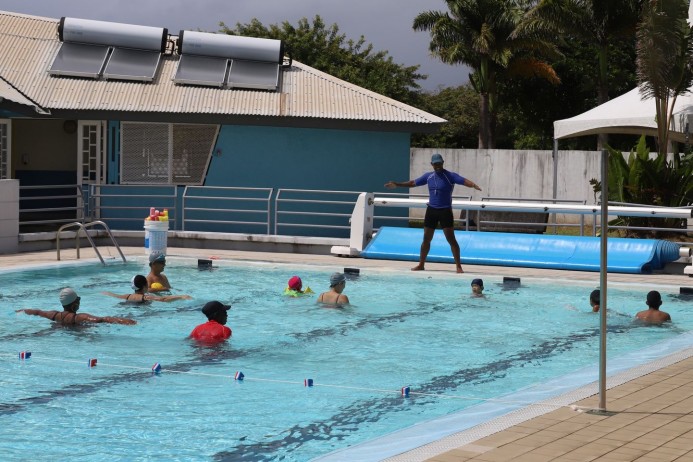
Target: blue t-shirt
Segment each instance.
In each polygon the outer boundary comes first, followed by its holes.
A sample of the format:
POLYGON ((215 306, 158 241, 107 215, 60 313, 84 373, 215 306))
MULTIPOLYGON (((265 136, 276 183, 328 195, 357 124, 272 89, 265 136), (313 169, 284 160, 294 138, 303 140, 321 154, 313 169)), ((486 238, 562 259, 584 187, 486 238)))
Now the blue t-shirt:
POLYGON ((428 205, 433 208, 440 209, 452 207, 452 195, 455 184, 463 185, 466 179, 456 173, 444 169, 439 173, 435 172, 428 172, 413 181, 417 187, 428 183, 429 193, 429 200, 428 205))

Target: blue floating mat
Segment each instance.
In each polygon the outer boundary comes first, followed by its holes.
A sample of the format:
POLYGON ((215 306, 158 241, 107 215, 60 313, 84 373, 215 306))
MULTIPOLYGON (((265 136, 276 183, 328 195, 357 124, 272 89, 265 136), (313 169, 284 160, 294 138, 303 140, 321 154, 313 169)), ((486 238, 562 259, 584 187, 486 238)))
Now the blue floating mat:
MULTIPOLYGON (((469 264, 591 271, 600 271, 600 237, 545 235, 510 233, 454 231, 460 247, 462 263, 469 264)), ((679 259, 679 245, 664 240, 648 239, 608 238, 607 260, 609 272, 644 274, 661 269, 668 263, 679 259)), ((360 255, 366 258, 418 261, 423 229, 382 227, 360 255)), ((451 251, 442 231, 436 229, 427 261, 434 262, 453 263, 451 251)))

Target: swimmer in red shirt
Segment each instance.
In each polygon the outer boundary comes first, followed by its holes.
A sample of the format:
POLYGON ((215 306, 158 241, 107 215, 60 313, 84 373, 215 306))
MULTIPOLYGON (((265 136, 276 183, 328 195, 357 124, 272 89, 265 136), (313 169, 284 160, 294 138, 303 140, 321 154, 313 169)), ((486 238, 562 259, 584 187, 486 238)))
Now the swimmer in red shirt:
POLYGON ((208 319, 208 322, 199 325, 191 332, 190 337, 200 342, 207 343, 217 343, 225 340, 231 337, 232 333, 231 329, 225 325, 228 317, 227 312, 231 307, 229 305, 225 305, 218 301, 210 301, 203 306, 202 311, 208 319))

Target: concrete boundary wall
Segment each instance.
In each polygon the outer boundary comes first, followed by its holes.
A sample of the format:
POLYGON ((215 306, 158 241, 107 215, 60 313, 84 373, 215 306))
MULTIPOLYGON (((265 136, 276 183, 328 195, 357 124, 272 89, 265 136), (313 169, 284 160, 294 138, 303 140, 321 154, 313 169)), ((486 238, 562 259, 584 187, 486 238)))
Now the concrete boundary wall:
POLYGON ((0 254, 7 254, 16 253, 18 249, 19 219, 19 180, 6 179, 8 180, 0 180, 0 254))
MULTIPOLYGON (((587 204, 595 204, 595 196, 589 181, 593 178, 600 178, 601 151, 558 151, 556 165, 556 193, 554 197, 554 163, 552 151, 529 150, 508 150, 446 149, 412 148, 410 158, 410 179, 414 179, 427 171, 431 171, 430 158, 433 153, 440 153, 445 160, 445 168, 472 180, 481 186, 482 192, 469 188, 457 186, 454 191, 458 195, 471 195, 474 201, 487 196, 509 198, 585 200, 587 204)), ((558 215, 557 223, 577 223, 580 217, 576 215, 558 215)), ((410 209, 410 218, 423 218, 424 209, 410 209)), ((411 192, 426 193, 425 187, 412 188, 411 192)), ((591 225, 591 217, 587 216, 585 221, 591 225)))

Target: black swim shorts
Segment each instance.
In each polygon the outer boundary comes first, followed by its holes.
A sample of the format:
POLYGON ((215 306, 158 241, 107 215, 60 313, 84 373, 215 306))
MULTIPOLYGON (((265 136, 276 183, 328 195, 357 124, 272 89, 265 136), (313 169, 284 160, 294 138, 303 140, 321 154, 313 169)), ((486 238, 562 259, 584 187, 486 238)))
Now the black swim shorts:
POLYGON ((442 228, 453 228, 454 222, 452 208, 437 209, 432 207, 428 206, 426 212, 424 222, 424 226, 428 228, 437 228, 439 222, 442 228))

